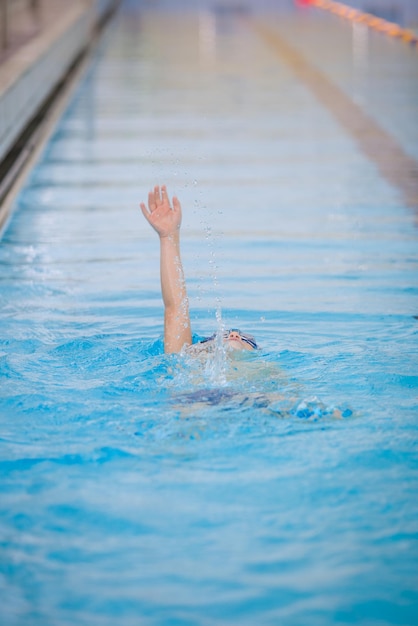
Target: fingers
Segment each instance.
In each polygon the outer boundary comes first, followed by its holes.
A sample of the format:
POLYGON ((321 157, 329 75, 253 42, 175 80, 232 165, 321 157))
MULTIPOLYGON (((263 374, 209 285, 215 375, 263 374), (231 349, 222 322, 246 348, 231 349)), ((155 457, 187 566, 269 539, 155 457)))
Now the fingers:
MULTIPOLYGON (((146 217, 153 212, 159 207, 164 204, 167 204, 169 208, 171 208, 170 203, 167 192, 167 189, 165 185, 160 186, 156 185, 153 190, 149 192, 148 197, 148 211, 146 208, 144 203, 140 204, 142 211, 146 217)), ((180 204, 177 198, 173 198, 173 207, 178 210, 181 209, 180 204)))
POLYGON ((167 204, 171 211, 171 208, 170 201, 168 195, 166 185, 162 185, 161 190, 162 205, 163 204, 167 204))
POLYGON ((173 204, 173 208, 176 212, 177 211, 181 212, 181 205, 177 197, 175 196, 173 196, 173 201, 172 199, 173 204))
POLYGON ((169 202, 169 201, 167 193, 167 189, 165 185, 164 184, 161 188, 161 194, 163 203, 165 201, 169 202))
POLYGON ((165 203, 170 204, 167 192, 167 189, 165 185, 161 186, 157 185, 153 188, 155 189, 149 193, 148 201, 149 205, 151 211, 165 203))
POLYGON ((160 192, 160 188, 158 185, 154 187, 154 193, 155 203, 158 207, 161 203, 161 197, 160 192))

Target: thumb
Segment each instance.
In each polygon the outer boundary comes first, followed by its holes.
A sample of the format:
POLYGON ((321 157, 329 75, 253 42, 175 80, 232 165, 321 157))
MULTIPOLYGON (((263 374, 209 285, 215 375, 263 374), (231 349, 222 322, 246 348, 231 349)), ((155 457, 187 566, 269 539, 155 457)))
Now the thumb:
POLYGON ((140 203, 140 207, 143 214, 145 218, 149 221, 149 213, 144 203, 140 203))

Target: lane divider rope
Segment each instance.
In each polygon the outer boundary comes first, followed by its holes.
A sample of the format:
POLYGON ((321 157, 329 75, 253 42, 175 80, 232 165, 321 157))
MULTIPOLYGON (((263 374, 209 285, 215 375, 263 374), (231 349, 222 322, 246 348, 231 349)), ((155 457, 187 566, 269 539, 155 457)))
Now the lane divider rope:
POLYGON ((277 30, 264 21, 246 18, 245 22, 260 38, 293 72, 300 82, 306 86, 321 104, 351 136, 365 156, 375 165, 384 179, 401 193, 406 206, 411 207, 414 211, 418 211, 418 162, 405 151, 401 143, 387 131, 369 114, 356 103, 341 88, 280 34, 277 30))
POLYGON ((340 17, 356 22, 364 24, 370 28, 400 40, 418 49, 418 34, 411 30, 404 28, 397 24, 378 17, 333 0, 311 0, 311 5, 321 9, 327 10, 335 14, 340 17))

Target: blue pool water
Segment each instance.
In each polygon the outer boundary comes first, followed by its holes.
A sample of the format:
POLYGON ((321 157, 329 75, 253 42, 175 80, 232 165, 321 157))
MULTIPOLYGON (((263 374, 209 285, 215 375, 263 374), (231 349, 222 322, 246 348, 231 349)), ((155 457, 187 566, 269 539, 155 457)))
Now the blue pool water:
MULTIPOLYGON (((18 197, 13 217, 3 235, 0 250, 1 309, 0 502, 0 616, 6 625, 285 625, 415 625, 418 617, 417 305, 417 213, 361 150, 351 134, 241 18, 233 13, 140 11, 127 2, 105 36, 67 110, 18 197), (183 200, 183 255, 195 336, 209 335, 216 327, 219 308, 225 325, 254 333, 262 348, 256 355, 205 361, 162 353, 162 309, 159 286, 158 241, 137 208, 150 186, 163 182, 183 200)), ((268 17, 269 24, 375 119, 411 157, 416 157, 417 53, 383 36, 358 32, 327 14, 296 12, 285 2, 282 14, 268 17)))

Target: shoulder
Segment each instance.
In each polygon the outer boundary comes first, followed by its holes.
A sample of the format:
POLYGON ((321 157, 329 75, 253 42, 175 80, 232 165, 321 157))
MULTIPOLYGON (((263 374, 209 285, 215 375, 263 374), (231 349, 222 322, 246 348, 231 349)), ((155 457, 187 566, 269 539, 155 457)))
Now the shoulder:
POLYGON ((211 353, 215 351, 216 343, 216 334, 212 335, 212 336, 205 338, 199 340, 186 348, 185 351, 187 354, 194 355, 204 354, 211 353))

